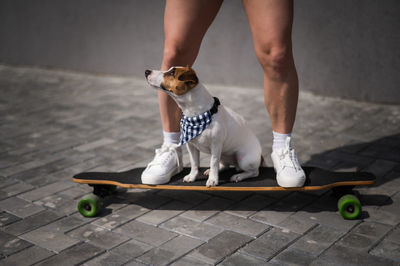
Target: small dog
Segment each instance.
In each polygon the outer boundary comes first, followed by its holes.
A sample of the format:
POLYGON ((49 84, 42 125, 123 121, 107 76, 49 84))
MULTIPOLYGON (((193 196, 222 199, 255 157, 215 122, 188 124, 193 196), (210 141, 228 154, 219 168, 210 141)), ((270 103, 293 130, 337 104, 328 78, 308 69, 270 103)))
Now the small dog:
POLYGON ((181 109, 183 113, 183 118, 181 121, 181 138, 180 145, 187 143, 187 148, 190 156, 191 170, 189 174, 183 178, 183 182, 193 182, 200 176, 199 169, 200 151, 211 155, 210 168, 204 174, 209 176, 206 185, 208 187, 217 186, 219 179, 218 175, 220 171, 229 168, 232 164, 241 172, 232 176, 229 180, 236 182, 253 177, 258 176, 261 163, 263 162, 261 144, 255 135, 247 126, 244 118, 230 109, 222 106, 217 98, 213 98, 204 86, 200 83, 194 70, 189 67, 171 67, 168 71, 146 70, 145 73, 147 81, 150 85, 167 93, 172 97, 181 109))

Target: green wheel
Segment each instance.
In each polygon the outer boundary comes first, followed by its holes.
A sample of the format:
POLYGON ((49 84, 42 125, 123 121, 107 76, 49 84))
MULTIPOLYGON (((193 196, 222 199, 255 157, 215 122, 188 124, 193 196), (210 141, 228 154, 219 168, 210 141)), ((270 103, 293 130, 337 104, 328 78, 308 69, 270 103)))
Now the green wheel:
POLYGON ((344 219, 352 220, 358 218, 361 213, 362 208, 360 202, 356 196, 351 194, 348 194, 341 197, 338 202, 338 208, 339 212, 344 219))
POLYGON ((78 210, 83 216, 88 217, 94 217, 99 211, 101 209, 102 201, 100 197, 92 193, 87 195, 86 195, 81 198, 78 204, 78 210))

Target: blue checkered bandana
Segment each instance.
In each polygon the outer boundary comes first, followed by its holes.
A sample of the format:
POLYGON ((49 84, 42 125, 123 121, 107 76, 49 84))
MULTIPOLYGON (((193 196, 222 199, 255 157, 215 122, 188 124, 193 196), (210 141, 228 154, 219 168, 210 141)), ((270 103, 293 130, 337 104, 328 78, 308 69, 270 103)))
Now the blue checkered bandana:
POLYGON ((218 109, 218 105, 220 105, 220 102, 218 98, 214 97, 214 103, 211 109, 199 115, 192 117, 187 117, 183 114, 180 122, 180 126, 181 132, 179 145, 183 145, 202 133, 211 123, 213 114, 217 113, 218 109))

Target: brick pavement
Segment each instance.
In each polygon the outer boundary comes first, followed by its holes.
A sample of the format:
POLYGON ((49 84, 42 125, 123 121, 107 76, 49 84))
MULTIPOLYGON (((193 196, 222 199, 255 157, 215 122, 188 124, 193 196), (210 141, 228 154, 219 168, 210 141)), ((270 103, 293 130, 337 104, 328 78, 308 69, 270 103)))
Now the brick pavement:
MULTIPOLYGON (((272 193, 226 192, 218 193, 170 191, 120 190, 118 196, 108 201, 105 210, 97 218, 83 218, 76 210, 77 201, 81 196, 90 191, 89 187, 73 183, 70 177, 80 171, 97 170, 117 171, 144 165, 153 156, 154 148, 160 145, 161 135, 156 93, 141 79, 100 76, 32 68, 0 66, 0 265, 68 265, 75 264, 98 265, 213 265, 400 265, 400 106, 394 106, 353 102, 301 93, 294 133, 295 145, 302 163, 338 171, 349 170, 368 170, 378 175, 378 184, 373 187, 356 189, 361 193, 364 210, 361 220, 345 221, 336 212, 336 203, 327 191, 312 193, 272 193)), ((242 113, 262 142, 263 151, 270 165, 271 128, 263 104, 262 89, 241 90, 217 86, 209 86, 210 91, 221 99, 223 103, 242 113)), ((206 167, 208 157, 203 155, 201 162, 206 167)))

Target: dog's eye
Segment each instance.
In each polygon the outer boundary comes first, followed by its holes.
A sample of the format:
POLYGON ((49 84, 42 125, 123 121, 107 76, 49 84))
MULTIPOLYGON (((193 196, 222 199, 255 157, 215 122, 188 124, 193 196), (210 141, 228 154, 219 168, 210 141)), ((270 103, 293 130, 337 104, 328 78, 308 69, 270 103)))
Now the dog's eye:
POLYGON ((168 74, 168 75, 173 76, 174 76, 175 72, 175 68, 173 68, 168 74))

